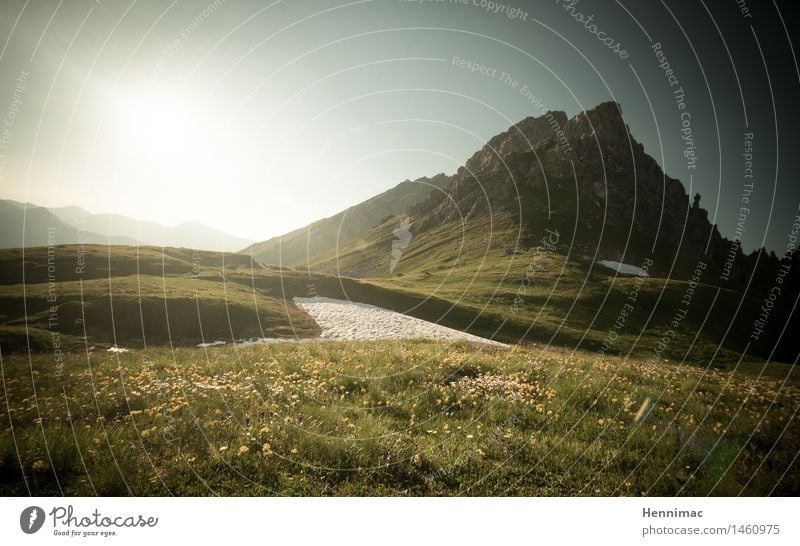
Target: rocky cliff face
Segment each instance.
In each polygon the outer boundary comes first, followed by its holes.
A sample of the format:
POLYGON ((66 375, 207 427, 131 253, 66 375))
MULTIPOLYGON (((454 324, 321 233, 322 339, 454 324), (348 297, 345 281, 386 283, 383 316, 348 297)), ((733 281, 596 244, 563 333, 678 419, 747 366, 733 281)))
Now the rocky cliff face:
POLYGON ((631 135, 618 103, 608 102, 568 119, 564 112, 550 112, 538 118, 527 118, 491 140, 468 160, 452 178, 447 195, 433 196, 414 212, 425 218, 421 227, 503 211, 512 212, 534 241, 538 232, 548 227, 558 227, 579 252, 592 253, 599 247, 602 258, 635 260, 655 252, 660 254, 666 270, 675 256, 715 254, 725 246, 715 225, 709 224, 705 210, 690 207, 689 198, 681 182, 666 175, 657 163, 631 135))

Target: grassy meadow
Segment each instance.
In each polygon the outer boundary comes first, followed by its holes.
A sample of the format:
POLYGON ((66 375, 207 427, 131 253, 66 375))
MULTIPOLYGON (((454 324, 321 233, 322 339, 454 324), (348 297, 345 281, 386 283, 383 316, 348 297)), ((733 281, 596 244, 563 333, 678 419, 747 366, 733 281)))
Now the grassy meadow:
POLYGON ((122 353, 99 351, 69 353, 58 367, 48 353, 3 355, 0 401, 9 418, 0 437, 0 495, 631 495, 785 495, 800 492, 800 473, 795 456, 800 437, 796 411, 800 404, 797 367, 744 361, 732 370, 707 369, 659 359, 624 359, 536 346, 502 348, 414 340, 370 342, 324 342, 208 348, 151 348, 122 353))
MULTIPOLYGON (((55 283, 49 283, 47 249, 6 250, 0 252, 0 347, 4 352, 51 351, 55 331, 66 348, 77 349, 95 344, 140 348, 156 345, 192 347, 202 342, 259 338, 313 338, 321 333, 314 320, 291 302, 293 297, 322 296, 371 304, 507 343, 567 346, 594 351, 606 345, 605 353, 645 358, 671 328, 675 338, 660 351, 665 357, 699 364, 736 365, 763 300, 756 296, 749 296, 712 284, 716 274, 712 264, 693 289, 684 277, 692 271, 673 271, 668 279, 654 266, 651 278, 621 276, 583 256, 565 255, 562 249, 533 248, 507 253, 516 246, 517 233, 499 214, 492 225, 478 223, 466 232, 461 225, 450 224, 413 238, 390 275, 393 218, 364 240, 354 242, 318 262, 287 268, 257 264, 247 255, 192 251, 188 249, 86 245, 63 245, 55 250, 55 283), (678 329, 669 326, 681 306, 687 309, 678 329), (52 324, 50 295, 55 296, 58 322, 52 324), (369 271, 352 271, 359 263, 376 264, 369 271), (622 322, 620 314, 629 302, 632 307, 622 322), (79 255, 84 264, 79 275, 75 267, 79 255), (638 294, 633 304, 629 298, 635 288, 638 294), (360 273, 364 278, 337 275, 360 273), (682 304, 691 288, 689 305, 682 304)), ((747 354, 766 358, 777 343, 778 328, 773 328, 757 343, 749 345, 747 354)), ((778 301, 770 321, 782 325, 787 319, 786 302, 778 301)))
POLYGON ((280 285, 280 276, 271 276, 271 270, 252 263, 247 256, 168 248, 85 245, 64 245, 53 248, 49 257, 47 248, 25 249, 24 262, 20 249, 0 250, 0 346, 4 353, 35 351, 52 352, 55 334, 59 343, 69 350, 94 345, 103 346, 146 347, 150 345, 194 346, 202 342, 270 337, 311 337, 319 335, 320 329, 313 319, 281 296, 257 292, 243 279, 262 274, 275 285, 280 285), (237 275, 248 271, 241 282, 226 282, 225 274, 237 275), (46 273, 51 262, 53 274, 51 281, 46 273))
MULTIPOLYGON (((563 234, 553 236, 543 227, 540 231, 550 247, 539 241, 521 240, 521 231, 506 212, 488 217, 479 217, 465 224, 453 221, 413 235, 391 270, 392 248, 400 218, 393 217, 361 239, 352 241, 333 251, 291 265, 299 271, 309 268, 317 274, 344 275, 344 292, 354 299, 389 308, 479 335, 511 343, 532 343, 576 347, 596 352, 613 336, 614 341, 608 353, 646 357, 661 340, 681 306, 686 310, 673 341, 661 350, 668 358, 698 363, 736 363, 763 304, 763 297, 753 285, 745 295, 720 282, 720 268, 709 261, 690 287, 699 260, 651 255, 650 277, 642 278, 621 274, 594 262, 593 249, 582 251, 563 234), (619 328, 620 314, 627 303, 632 305, 625 321, 619 328), (635 301, 628 299, 635 289, 635 301)), ((777 327, 747 347, 748 353, 767 358, 779 343, 777 327)), ((776 305, 771 319, 774 325, 788 322, 792 301, 787 297, 776 305)), ((644 264, 644 259, 629 256, 619 259, 636 266, 644 264)))
POLYGON ((755 347, 744 356, 737 349, 755 301, 701 280, 672 339, 657 357, 653 351, 691 288, 686 280, 618 276, 584 258, 542 248, 513 251, 515 232, 495 227, 465 232, 453 224, 414 238, 390 276, 393 219, 371 235, 311 269, 262 266, 245 256, 166 248, 77 245, 0 252, 0 403, 8 417, 0 443, 0 495, 745 495, 796 494, 800 489, 798 465, 800 386, 796 367, 759 357, 755 347), (509 343, 507 348, 425 341, 318 342, 319 327, 291 298, 316 295, 368 303, 509 343), (239 346, 230 342, 255 337, 306 338, 304 343, 239 346), (339 276, 336 268, 358 267, 358 253, 367 253, 375 269, 348 272, 363 278, 339 276), (624 322, 618 318, 635 285, 638 296, 624 322), (195 345, 218 339, 230 344, 204 349, 195 345), (602 357, 596 350, 613 335, 613 344, 602 357), (131 350, 121 353, 106 351, 114 344, 131 350))

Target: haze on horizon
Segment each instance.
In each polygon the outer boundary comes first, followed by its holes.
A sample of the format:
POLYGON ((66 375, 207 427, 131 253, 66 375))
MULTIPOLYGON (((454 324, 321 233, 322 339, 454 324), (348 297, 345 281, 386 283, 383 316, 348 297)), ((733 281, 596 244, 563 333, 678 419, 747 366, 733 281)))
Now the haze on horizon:
MULTIPOLYGON (((490 12, 473 3, 382 0, 287 2, 216 0, 171 3, 87 0, 64 3, 31 3, 15 0, 0 4, 0 113, 3 117, 0 147, 0 197, 50 206, 80 205, 92 212, 112 212, 171 225, 194 220, 241 237, 264 240, 329 216, 408 179, 453 172, 490 138, 525 117, 561 109, 570 116, 610 99, 620 102, 633 135, 670 175, 681 180, 691 195, 696 192, 725 237, 735 232, 743 183, 743 134, 753 132, 755 185, 742 246, 781 249, 800 197, 792 120, 798 119, 798 74, 766 72, 773 67, 794 65, 788 37, 770 3, 752 7, 755 16, 745 19, 734 4, 707 8, 725 39, 685 23, 698 13, 696 2, 681 1, 645 12, 631 3, 626 9, 657 36, 646 35, 620 4, 583 0, 579 7, 630 52, 625 60, 603 46, 557 2, 508 2, 521 16, 490 12), (651 45, 659 42, 686 93, 698 157, 696 169, 687 169, 680 115, 664 70, 651 45)), ((786 10, 785 24, 795 24, 786 10)))

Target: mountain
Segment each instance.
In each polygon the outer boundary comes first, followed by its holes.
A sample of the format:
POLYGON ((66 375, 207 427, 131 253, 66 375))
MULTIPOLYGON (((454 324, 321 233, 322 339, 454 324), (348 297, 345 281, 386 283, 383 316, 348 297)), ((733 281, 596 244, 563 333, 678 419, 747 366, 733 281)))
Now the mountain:
POLYGON ((0 248, 10 248, 22 246, 22 214, 27 208, 25 247, 47 245, 47 227, 55 227, 58 244, 89 243, 178 247, 212 251, 236 252, 251 244, 251 240, 233 236, 195 221, 168 227, 154 222, 142 221, 118 214, 93 214, 77 206, 58 207, 53 209, 46 209, 35 205, 6 200, 0 202, 0 210, 9 214, 3 216, 3 226, 8 228, 0 239, 0 248))
POLYGON ((648 257, 658 257, 655 268, 667 272, 675 259, 689 262, 704 254, 707 242, 713 254, 724 246, 717 228, 708 223, 705 211, 691 205, 681 182, 668 176, 631 136, 618 103, 608 102, 568 119, 564 112, 550 112, 538 118, 527 118, 491 140, 468 160, 451 179, 446 195, 434 196, 410 214, 416 217, 419 231, 462 219, 467 222, 477 217, 507 212, 521 229, 520 242, 521 246, 534 246, 537 239, 548 230, 559 232, 562 242, 568 243, 571 251, 612 260, 638 262, 648 257))
POLYGON ((109 237, 90 231, 83 231, 53 215, 52 210, 28 204, 24 204, 8 200, 0 200, 0 248, 33 247, 64 244, 72 244, 81 242, 87 244, 112 244, 135 245, 136 239, 123 236, 113 236, 109 242, 109 237))
POLYGON ((394 215, 402 214, 439 191, 450 182, 449 177, 442 174, 429 178, 421 178, 414 181, 407 180, 385 192, 347 209, 329 218, 322 219, 304 227, 260 243, 256 243, 241 252, 251 254, 254 259, 267 265, 280 265, 295 264, 307 258, 336 248, 340 244, 355 240, 394 215))
POLYGON ((338 261, 340 274, 355 276, 386 276, 391 268, 392 245, 397 246, 397 230, 407 216, 413 237, 456 223, 467 229, 473 221, 486 217, 497 217, 493 231, 512 226, 516 236, 503 239, 516 250, 532 249, 547 231, 558 231, 561 244, 568 247, 572 255, 635 263, 653 257, 656 271, 683 277, 699 259, 707 259, 713 275, 719 278, 724 269, 732 270, 723 285, 743 287, 758 261, 760 269, 777 270, 779 259, 763 249, 746 256, 733 241, 723 238, 700 204, 699 193, 691 200, 681 182, 667 175, 630 133, 618 102, 607 102, 570 118, 563 112, 549 112, 539 117, 528 117, 490 140, 452 175, 408 181, 332 217, 244 249, 262 263, 330 270, 331 261, 338 261), (376 269, 373 259, 356 260, 347 268, 348 256, 368 254, 375 245, 381 247, 381 263, 376 269))
POLYGON ((792 307, 800 288, 800 253, 780 258, 762 249, 745 256, 736 242, 724 238, 700 205, 700 195, 690 198, 681 182, 667 175, 631 134, 618 103, 608 102, 569 118, 563 111, 527 118, 491 139, 451 176, 436 176, 436 191, 420 192, 416 199, 375 210, 400 186, 328 219, 252 247, 256 259, 315 272, 362 278, 389 289, 447 300, 454 306, 470 306, 477 321, 489 315, 497 326, 497 335, 547 342, 558 339, 593 349, 602 348, 608 335, 617 340, 611 352, 642 349, 642 345, 657 345, 659 333, 678 323, 675 341, 667 350, 671 357, 684 358, 686 346, 718 359, 720 346, 739 352, 752 340, 750 350, 767 354, 777 346, 776 357, 791 361, 800 351, 797 342, 782 334, 783 325, 798 326, 792 307), (751 337, 765 297, 781 271, 788 271, 780 300, 776 303, 765 335, 751 337), (601 265, 601 261, 647 266, 647 279, 633 279, 601 265), (640 295, 627 322, 617 318, 632 290, 640 295), (702 329, 702 334, 695 344, 692 337, 702 329))

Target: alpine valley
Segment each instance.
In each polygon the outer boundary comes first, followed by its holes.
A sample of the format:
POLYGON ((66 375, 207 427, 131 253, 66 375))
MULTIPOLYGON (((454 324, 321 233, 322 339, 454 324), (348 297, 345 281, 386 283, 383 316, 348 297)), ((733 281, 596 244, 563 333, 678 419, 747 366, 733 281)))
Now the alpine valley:
POLYGON ((70 207, 55 210, 2 201, 3 247, 0 251, 0 361, 4 388, 0 396, 11 423, 0 438, 0 495, 772 495, 792 495, 800 489, 796 460, 800 390, 797 373, 800 253, 744 252, 711 222, 699 195, 689 195, 681 181, 670 177, 631 135, 619 104, 608 102, 569 118, 563 111, 526 118, 490 140, 453 174, 406 180, 386 192, 285 235, 254 243, 192 224, 171 229, 70 207), (391 327, 390 311, 500 343, 418 337, 363 340, 355 316, 391 327), (352 324, 339 324, 349 338, 333 338, 325 321, 349 299, 352 324))

